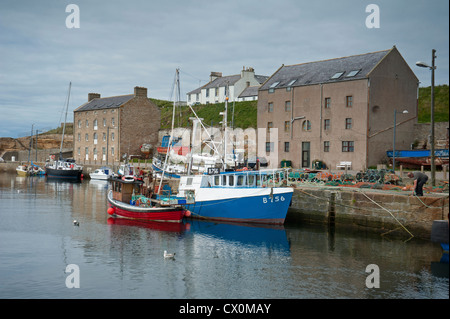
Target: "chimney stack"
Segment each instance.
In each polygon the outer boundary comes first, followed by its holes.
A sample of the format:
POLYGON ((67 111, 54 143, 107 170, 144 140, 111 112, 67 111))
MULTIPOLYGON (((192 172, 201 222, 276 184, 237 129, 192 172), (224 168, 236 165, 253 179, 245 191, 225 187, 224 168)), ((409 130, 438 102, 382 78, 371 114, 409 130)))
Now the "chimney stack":
POLYGON ((210 82, 214 81, 217 78, 222 77, 222 72, 211 72, 210 77, 210 82))
POLYGON ((141 87, 136 86, 134 89, 134 93, 135 97, 146 97, 147 99, 147 88, 141 87))
POLYGON ((88 102, 89 102, 94 99, 96 98, 100 98, 102 96, 98 93, 88 93, 88 102))

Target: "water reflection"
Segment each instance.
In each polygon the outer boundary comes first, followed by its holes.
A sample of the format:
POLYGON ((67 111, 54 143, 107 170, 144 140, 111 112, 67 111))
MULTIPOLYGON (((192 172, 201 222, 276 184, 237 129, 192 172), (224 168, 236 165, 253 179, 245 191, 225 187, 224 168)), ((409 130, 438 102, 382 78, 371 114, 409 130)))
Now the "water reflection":
POLYGON ((369 232, 327 227, 322 225, 290 224, 280 227, 267 227, 244 224, 230 224, 188 219, 181 224, 143 222, 111 218, 107 213, 107 182, 88 180, 78 183, 65 182, 37 177, 23 177, 0 174, 0 277, 5 279, 0 286, 0 297, 9 298, 448 298, 448 254, 443 254, 439 245, 415 239, 406 243, 399 240, 390 240, 369 232), (71 263, 79 265, 82 272, 81 288, 77 290, 65 288, 65 267, 71 263), (381 274, 381 289, 368 289, 365 285, 367 274, 365 270, 368 264, 378 264, 381 274), (177 253, 174 260, 163 259, 163 250, 177 253), (74 218, 80 222, 80 227, 73 227, 74 218))

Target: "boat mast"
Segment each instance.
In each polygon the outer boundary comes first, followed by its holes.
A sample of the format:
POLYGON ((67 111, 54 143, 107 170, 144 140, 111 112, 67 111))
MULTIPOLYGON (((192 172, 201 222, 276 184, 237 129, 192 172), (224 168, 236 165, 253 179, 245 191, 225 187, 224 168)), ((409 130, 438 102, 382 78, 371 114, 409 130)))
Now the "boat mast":
POLYGON ((62 135, 60 149, 60 154, 59 159, 62 160, 62 150, 64 138, 66 122, 67 118, 68 108, 70 96, 71 86, 71 82, 69 82, 69 86, 67 99, 66 106, 65 118, 64 122, 62 135))
POLYGON ((224 110, 223 115, 224 135, 224 152, 223 157, 224 155, 223 163, 223 167, 224 171, 226 170, 227 166, 227 125, 228 102, 228 95, 229 87, 227 83, 226 89, 225 106, 225 112, 224 110))
POLYGON ((174 128, 175 116, 177 101, 179 98, 179 70, 177 67, 176 71, 174 83, 175 85, 175 96, 173 105, 172 124, 171 129, 171 133, 169 139, 165 160, 163 167, 162 172, 160 183, 158 190, 158 194, 162 193, 161 192, 162 181, 163 181, 165 171, 167 166, 168 158, 170 154, 174 132, 174 128))

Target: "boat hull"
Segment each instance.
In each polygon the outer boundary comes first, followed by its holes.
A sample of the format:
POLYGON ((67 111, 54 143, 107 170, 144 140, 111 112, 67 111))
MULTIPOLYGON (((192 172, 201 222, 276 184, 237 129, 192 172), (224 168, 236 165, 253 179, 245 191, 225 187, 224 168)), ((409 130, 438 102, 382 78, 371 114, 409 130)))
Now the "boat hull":
POLYGON ((50 178, 68 179, 77 180, 81 180, 82 172, 82 170, 73 170, 57 169, 46 167, 45 170, 47 177, 50 178))
POLYGON ((22 176, 23 177, 28 175, 28 172, 23 170, 16 169, 17 174, 18 176, 22 176))
POLYGON ((185 210, 181 207, 141 207, 128 204, 118 201, 113 199, 112 192, 110 190, 107 197, 108 201, 109 207, 113 209, 111 212, 109 209, 108 213, 112 216, 130 219, 139 220, 151 221, 166 222, 173 222, 177 223, 181 222, 184 216, 185 210))
POLYGON ((288 188, 250 188, 233 189, 215 188, 207 188, 205 189, 200 189, 196 195, 194 204, 188 204, 184 207, 191 213, 191 218, 197 218, 221 221, 269 224, 284 224, 288 209, 290 205, 294 189, 288 188))

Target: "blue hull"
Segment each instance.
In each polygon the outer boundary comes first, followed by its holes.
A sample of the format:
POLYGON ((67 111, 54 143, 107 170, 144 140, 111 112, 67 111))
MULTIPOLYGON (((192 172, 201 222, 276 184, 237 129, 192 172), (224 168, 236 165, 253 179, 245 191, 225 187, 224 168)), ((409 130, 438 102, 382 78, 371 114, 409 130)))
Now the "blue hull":
POLYGON ((290 205, 293 193, 283 193, 283 200, 279 200, 281 195, 273 195, 273 199, 268 195, 249 197, 201 201, 197 201, 193 204, 184 205, 186 209, 191 212, 191 217, 222 221, 245 222, 271 224, 283 224, 287 214, 288 209, 290 205))

